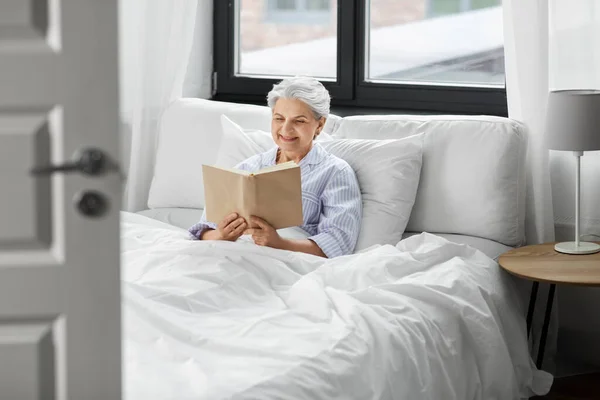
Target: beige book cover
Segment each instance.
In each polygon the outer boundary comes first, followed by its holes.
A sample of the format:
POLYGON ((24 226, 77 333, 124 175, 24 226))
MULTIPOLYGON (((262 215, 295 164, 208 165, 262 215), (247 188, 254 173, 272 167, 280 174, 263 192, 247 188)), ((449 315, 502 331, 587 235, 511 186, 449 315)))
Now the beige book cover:
POLYGON ((206 165, 202 165, 205 195, 206 218, 210 222, 218 223, 231 213, 236 212, 249 222, 251 215, 257 216, 265 220, 276 229, 303 225, 301 178, 300 167, 294 162, 287 162, 263 169, 253 173, 241 170, 229 169, 206 165))

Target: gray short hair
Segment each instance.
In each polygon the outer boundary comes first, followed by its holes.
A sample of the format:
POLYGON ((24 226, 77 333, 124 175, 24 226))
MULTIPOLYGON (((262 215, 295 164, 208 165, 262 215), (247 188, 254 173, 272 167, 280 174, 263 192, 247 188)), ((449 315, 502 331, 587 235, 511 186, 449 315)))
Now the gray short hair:
POLYGON ((328 116, 330 111, 330 95, 326 88, 316 79, 311 77, 295 76, 283 80, 273 86, 272 90, 268 93, 267 98, 268 106, 273 109, 277 101, 281 98, 291 98, 301 100, 311 108, 316 119, 328 116))

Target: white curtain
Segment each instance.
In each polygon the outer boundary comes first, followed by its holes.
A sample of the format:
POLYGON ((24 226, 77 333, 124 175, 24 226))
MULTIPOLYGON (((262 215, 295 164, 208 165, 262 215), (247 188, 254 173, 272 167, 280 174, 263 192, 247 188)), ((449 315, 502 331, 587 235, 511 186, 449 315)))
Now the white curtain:
MULTIPOLYGON (((530 245, 554 240, 554 226, 552 192, 550 183, 549 158, 544 136, 547 98, 549 87, 549 75, 548 52, 549 47, 548 24, 549 9, 547 0, 503 0, 504 39, 506 83, 509 117, 525 123, 528 129, 528 147, 526 165, 527 172, 526 203, 526 239, 530 245)), ((538 345, 548 288, 543 286, 538 294, 530 343, 535 356, 538 345)), ((553 359, 556 351, 558 324, 555 307, 546 347, 546 358, 553 359)), ((516 280, 525 312, 532 284, 524 280, 516 280)), ((552 371, 555 365, 549 366, 547 360, 543 369, 552 371)))
MULTIPOLYGON (((550 47, 549 51, 550 89, 593 89, 600 90, 600 1, 596 0, 550 0, 550 47)), ((554 200, 554 209, 558 240, 574 240, 574 196, 575 158, 569 152, 550 152, 550 162, 554 200)), ((585 152, 581 160, 581 234, 600 234, 600 161, 600 152, 585 152)), ((583 240, 599 240, 599 238, 590 237, 583 240)))
POLYGON ((528 128, 527 177, 526 224, 526 237, 529 244, 548 242, 554 240, 554 225, 552 195, 550 183, 549 159, 544 137, 547 96, 549 88, 548 41, 548 0, 503 0, 506 73, 506 86, 508 101, 509 117, 524 122, 528 128))
MULTIPOLYGON (((507 93, 508 99, 509 117, 525 122, 529 129, 527 207, 527 241, 532 244, 554 240, 555 227, 572 227, 574 223, 574 183, 575 165, 573 155, 563 152, 548 152, 544 140, 547 94, 550 89, 600 89, 600 2, 596 0, 504 0, 504 25, 507 93)), ((598 178, 600 170, 600 152, 591 152, 582 157, 582 198, 581 211, 582 233, 600 233, 600 209, 596 206, 600 200, 600 187, 598 178)), ((559 231, 559 240, 574 240, 572 236, 564 235, 572 232, 568 230, 559 231)))
POLYGON ((159 120, 162 112, 171 101, 184 96, 205 97, 210 96, 210 80, 212 68, 212 0, 120 0, 120 52, 122 161, 128 176, 124 196, 123 209, 130 211, 146 210, 149 189, 152 178, 159 120))
MULTIPOLYGON (((544 138, 547 96, 550 89, 600 89, 600 1, 593 0, 503 0, 506 73, 506 81, 509 117, 525 122, 528 128, 527 179, 527 216, 526 225, 527 243, 532 244, 553 241, 557 232, 557 240, 573 240, 575 172, 574 156, 567 152, 548 152, 544 138)), ((582 159, 582 206, 581 211, 582 233, 600 233, 600 209, 597 205, 600 201, 600 152, 586 153, 582 159)), ((562 301, 556 301, 550 327, 544 369, 553 370, 553 356, 556 351, 559 324, 557 311, 562 301)), ((547 286, 540 286, 532 333, 532 347, 537 348, 547 294, 547 286)), ((530 286, 527 282, 520 280, 523 298, 526 303, 530 286)), ((598 318, 592 314, 577 319, 588 322, 598 318)))

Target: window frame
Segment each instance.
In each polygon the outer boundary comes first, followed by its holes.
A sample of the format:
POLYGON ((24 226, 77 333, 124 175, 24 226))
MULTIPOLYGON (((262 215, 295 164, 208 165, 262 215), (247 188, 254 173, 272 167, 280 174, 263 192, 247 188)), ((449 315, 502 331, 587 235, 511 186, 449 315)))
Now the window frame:
MULTIPOLYGON (((368 33, 368 8, 366 0, 338 0, 337 10, 332 8, 331 12, 337 12, 337 80, 321 80, 332 96, 332 107, 355 107, 367 110, 380 108, 423 113, 475 114, 507 116, 508 112, 505 87, 464 86, 454 86, 435 84, 370 82, 366 80, 366 73, 368 33)), ((214 65, 213 100, 264 104, 266 97, 272 86, 285 77, 263 76, 236 76, 237 58, 235 38, 239 29, 237 7, 240 0, 220 0, 214 2, 214 37, 213 41, 214 65)))

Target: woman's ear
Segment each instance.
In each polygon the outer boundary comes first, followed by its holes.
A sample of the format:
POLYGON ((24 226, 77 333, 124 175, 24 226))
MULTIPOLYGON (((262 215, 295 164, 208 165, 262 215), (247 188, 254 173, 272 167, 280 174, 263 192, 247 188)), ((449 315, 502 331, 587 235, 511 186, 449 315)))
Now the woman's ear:
POLYGON ((326 117, 321 117, 318 122, 319 122, 318 127, 319 131, 323 129, 326 123, 327 119, 326 117))
POLYGON ((326 118, 325 117, 321 117, 318 121, 318 125, 313 139, 314 141, 321 132, 326 122, 326 118))

